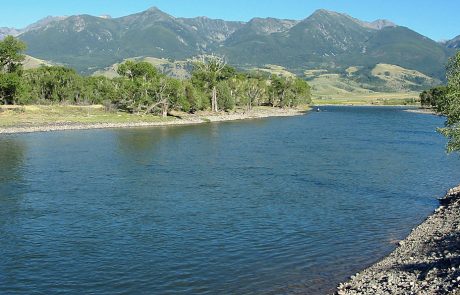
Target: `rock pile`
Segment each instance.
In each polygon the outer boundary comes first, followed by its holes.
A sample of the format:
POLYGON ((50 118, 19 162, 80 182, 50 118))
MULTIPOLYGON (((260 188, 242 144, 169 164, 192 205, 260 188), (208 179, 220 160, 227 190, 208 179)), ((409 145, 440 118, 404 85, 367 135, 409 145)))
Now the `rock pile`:
POLYGON ((351 277, 349 281, 339 285, 336 294, 425 294, 460 294, 460 186, 450 190, 444 198, 440 199, 441 206, 423 223, 413 230, 407 238, 399 243, 399 247, 392 253, 381 261, 367 269, 351 277))

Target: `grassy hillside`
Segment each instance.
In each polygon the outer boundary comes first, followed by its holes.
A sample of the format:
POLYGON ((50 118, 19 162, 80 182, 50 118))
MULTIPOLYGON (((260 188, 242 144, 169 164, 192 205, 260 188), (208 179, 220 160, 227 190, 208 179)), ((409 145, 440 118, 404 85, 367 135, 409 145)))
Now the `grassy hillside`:
POLYGON ((41 66, 50 66, 53 64, 49 62, 44 60, 43 60, 27 55, 26 56, 26 57, 24 61, 23 60, 23 65, 24 69, 33 69, 37 68, 41 66))

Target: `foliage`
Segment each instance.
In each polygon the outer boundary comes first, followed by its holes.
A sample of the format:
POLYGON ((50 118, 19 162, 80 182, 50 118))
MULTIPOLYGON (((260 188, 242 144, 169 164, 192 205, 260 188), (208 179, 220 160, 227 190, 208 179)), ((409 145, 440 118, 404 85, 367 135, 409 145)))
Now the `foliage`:
POLYGON ((447 117, 445 128, 441 128, 440 132, 446 136, 449 140, 447 148, 449 152, 460 151, 460 50, 451 58, 450 58, 446 68, 447 72, 447 87, 443 86, 437 87, 421 93, 420 97, 425 105, 430 104, 440 113, 447 117))
POLYGON ((23 53, 26 48, 25 44, 11 36, 7 36, 4 40, 0 41, 0 103, 5 104, 13 104, 17 103, 17 98, 21 93, 23 89, 21 82, 22 66, 21 62, 26 58, 23 53))
POLYGON ((445 112, 445 108, 447 107, 445 103, 446 101, 446 97, 448 92, 448 88, 445 86, 439 86, 423 91, 420 95, 420 97, 422 106, 427 107, 432 107, 439 113, 443 113, 445 112))
POLYGON ((454 57, 450 58, 447 66, 448 94, 447 92, 445 111, 444 111, 447 116, 446 126, 441 132, 449 138, 448 150, 452 152, 453 151, 460 151, 460 51, 458 51, 454 57))
POLYGON ((23 91, 20 74, 16 73, 3 73, 5 74, 0 73, 0 104, 14 104, 18 103, 18 97, 21 95, 22 89, 23 91))
POLYGON ((0 75, 0 102, 6 104, 61 104, 84 105, 103 104, 108 109, 116 109, 130 113, 145 114, 160 114, 165 117, 173 110, 193 113, 197 111, 210 109, 215 112, 219 110, 230 111, 237 106, 249 109, 257 105, 270 105, 274 107, 294 107, 300 104, 307 104, 311 102, 310 88, 306 81, 298 78, 263 75, 259 73, 242 73, 227 65, 223 57, 212 55, 201 56, 194 61, 194 70, 190 79, 182 80, 171 78, 159 72, 151 63, 145 62, 127 61, 119 65, 117 69, 118 77, 114 78, 81 76, 75 70, 60 66, 42 66, 38 68, 23 71, 21 67, 23 43, 7 37, 6 41, 0 42, 0 59, 3 65, 0 75))
POLYGON ((25 51, 26 47, 25 43, 22 42, 11 36, 7 36, 4 40, 0 41, 0 72, 5 73, 13 73, 18 71, 21 67, 21 62, 25 59, 25 55, 22 53, 25 51))

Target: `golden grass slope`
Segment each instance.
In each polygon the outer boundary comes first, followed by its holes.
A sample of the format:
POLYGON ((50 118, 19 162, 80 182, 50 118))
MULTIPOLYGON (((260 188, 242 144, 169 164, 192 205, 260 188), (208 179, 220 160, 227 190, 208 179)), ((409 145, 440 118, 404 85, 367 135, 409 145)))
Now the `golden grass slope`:
POLYGON ((375 66, 371 73, 373 76, 385 81, 388 86, 396 90, 404 90, 411 86, 415 86, 421 83, 427 84, 434 85, 438 83, 438 81, 426 75, 415 70, 406 69, 399 66, 381 63, 375 66))
POLYGON ((33 69, 37 68, 41 66, 49 66, 53 65, 49 62, 37 58, 31 57, 33 56, 26 55, 25 58, 24 62, 23 60, 23 65, 24 69, 33 69))

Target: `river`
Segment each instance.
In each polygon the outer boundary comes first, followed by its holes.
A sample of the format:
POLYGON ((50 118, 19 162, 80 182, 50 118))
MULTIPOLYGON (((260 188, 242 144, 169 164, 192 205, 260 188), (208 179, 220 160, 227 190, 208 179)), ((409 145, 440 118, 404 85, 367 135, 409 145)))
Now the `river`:
POLYGON ((348 276, 381 258, 394 249, 395 243, 431 213, 446 190, 460 182, 460 157, 444 153, 445 140, 435 129, 443 125, 443 118, 406 112, 396 107, 323 107, 323 111, 302 116, 204 124, 191 126, 73 131, 0 136, 0 294, 11 294, 325 294, 348 276))

